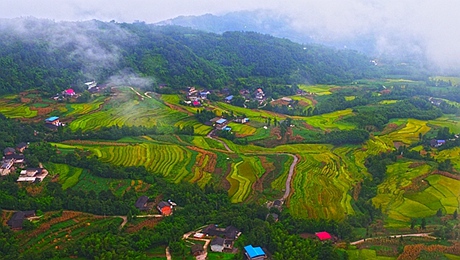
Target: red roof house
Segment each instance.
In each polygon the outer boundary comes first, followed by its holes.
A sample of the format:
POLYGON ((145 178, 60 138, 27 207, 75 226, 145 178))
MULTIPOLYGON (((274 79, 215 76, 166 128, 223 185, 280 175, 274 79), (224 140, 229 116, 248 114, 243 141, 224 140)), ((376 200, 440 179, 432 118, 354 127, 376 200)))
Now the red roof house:
POLYGON ((75 95, 75 91, 74 90, 70 88, 70 89, 65 90, 64 93, 64 94, 68 96, 72 96, 75 95))
POLYGON ((317 238, 321 241, 331 240, 332 238, 332 237, 328 232, 322 231, 324 232, 316 232, 315 234, 317 238))
POLYGON ((163 201, 161 201, 157 206, 157 208, 162 215, 164 216, 168 216, 172 214, 172 205, 170 203, 163 201))

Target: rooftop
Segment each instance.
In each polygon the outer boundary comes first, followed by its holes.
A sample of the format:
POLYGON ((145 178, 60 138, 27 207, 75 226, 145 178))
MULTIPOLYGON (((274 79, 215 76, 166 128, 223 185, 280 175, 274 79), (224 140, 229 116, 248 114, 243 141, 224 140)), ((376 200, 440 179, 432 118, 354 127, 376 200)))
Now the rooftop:
POLYGON ((251 245, 247 245, 249 246, 245 246, 244 249, 249 257, 252 258, 254 258, 260 256, 264 256, 265 254, 265 253, 261 247, 254 247, 251 245))
POLYGON ((46 121, 54 121, 59 119, 59 117, 55 116, 51 117, 50 117, 45 120, 46 121))
POLYGON ((322 241, 326 240, 330 240, 332 238, 330 234, 328 232, 322 231, 324 232, 316 232, 315 235, 322 241))
POLYGON ((227 120, 223 118, 216 121, 217 124, 222 124, 226 122, 227 120))

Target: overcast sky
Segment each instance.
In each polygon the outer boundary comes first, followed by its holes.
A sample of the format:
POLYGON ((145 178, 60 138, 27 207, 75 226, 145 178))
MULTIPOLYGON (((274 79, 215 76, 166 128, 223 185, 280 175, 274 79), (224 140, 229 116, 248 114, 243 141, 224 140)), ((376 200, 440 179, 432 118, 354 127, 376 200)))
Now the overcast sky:
POLYGON ((261 9, 272 9, 289 16, 292 20, 292 25, 299 30, 324 39, 345 39, 367 34, 375 34, 380 50, 388 52, 397 52, 402 49, 426 53, 434 63, 447 67, 460 67, 460 33, 457 28, 460 28, 460 2, 456 0, 295 0, 229 0, 225 1, 211 0, 60 0, 0 0, 0 18, 10 18, 31 16, 56 20, 80 21, 94 19, 105 21, 130 22, 138 20, 153 23, 183 15, 220 14, 233 11, 261 9))

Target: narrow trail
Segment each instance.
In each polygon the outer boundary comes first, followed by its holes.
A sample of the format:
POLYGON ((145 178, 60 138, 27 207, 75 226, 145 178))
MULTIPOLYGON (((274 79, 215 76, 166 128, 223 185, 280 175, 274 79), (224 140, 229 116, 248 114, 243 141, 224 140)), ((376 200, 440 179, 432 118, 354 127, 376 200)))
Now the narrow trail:
POLYGON ((212 136, 216 130, 215 129, 211 131, 210 131, 207 136, 209 138, 219 142, 220 143, 224 146, 227 151, 231 153, 236 153, 232 150, 231 150, 227 144, 221 140, 213 137, 212 136))
POLYGON ((294 160, 293 161, 291 165, 290 164, 289 172, 285 185, 285 192, 281 200, 284 202, 289 196, 291 191, 291 185, 292 179, 294 172, 296 166, 299 160, 297 156, 293 154, 290 154, 286 153, 286 155, 292 156, 294 160))
POLYGON ((386 236, 382 237, 378 237, 362 239, 357 241, 351 242, 350 245, 356 245, 362 243, 366 241, 379 239, 384 238, 391 238, 410 237, 424 237, 428 238, 437 239, 436 237, 431 236, 431 233, 417 233, 413 234, 403 234, 386 236))
POLYGON ((127 224, 128 221, 127 216, 113 216, 115 217, 122 218, 123 220, 123 222, 121 224, 119 228, 120 230, 124 228, 123 227, 127 224))

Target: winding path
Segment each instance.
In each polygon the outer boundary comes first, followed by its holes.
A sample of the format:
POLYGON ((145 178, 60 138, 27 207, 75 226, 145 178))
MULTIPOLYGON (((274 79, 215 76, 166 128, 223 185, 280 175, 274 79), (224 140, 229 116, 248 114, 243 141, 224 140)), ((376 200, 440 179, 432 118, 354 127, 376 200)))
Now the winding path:
POLYGON ((282 198, 281 200, 284 202, 289 196, 291 189, 291 183, 295 168, 299 160, 297 156, 292 154, 287 154, 289 153, 285 154, 293 157, 294 160, 290 166, 289 173, 286 181, 285 188, 285 193, 282 198))
POLYGON ((405 234, 393 235, 382 237, 369 238, 363 239, 356 241, 350 243, 350 245, 356 245, 362 243, 366 241, 378 239, 385 238, 391 238, 410 237, 424 237, 428 238, 437 239, 436 237, 431 236, 431 233, 417 233, 413 234, 405 234))
POLYGON ((234 151, 230 149, 228 145, 223 141, 219 139, 212 137, 212 136, 216 130, 215 129, 211 131, 210 131, 207 136, 209 138, 219 142, 220 143, 224 146, 227 151, 231 153, 235 153, 234 151))

